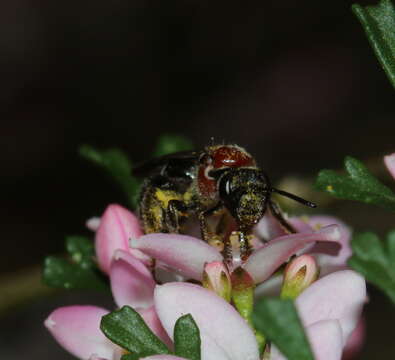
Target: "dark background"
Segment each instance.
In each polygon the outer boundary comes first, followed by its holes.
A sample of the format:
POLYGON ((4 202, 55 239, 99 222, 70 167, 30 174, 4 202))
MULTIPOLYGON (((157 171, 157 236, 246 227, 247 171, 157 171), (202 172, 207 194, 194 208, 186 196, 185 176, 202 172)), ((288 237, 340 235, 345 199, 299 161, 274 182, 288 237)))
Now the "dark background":
MULTIPOLYGON (((30 272, 49 253, 62 253, 64 235, 86 233, 84 223, 87 218, 100 214, 109 202, 125 203, 121 193, 99 170, 78 157, 77 147, 85 142, 101 148, 120 147, 135 161, 143 160, 150 154, 159 135, 165 132, 186 135, 200 148, 212 139, 244 145, 276 182, 290 174, 313 176, 322 168, 340 168, 344 155, 350 154, 364 160, 372 158, 379 173, 384 168, 373 160, 395 150, 394 92, 375 58, 359 24, 350 11, 351 2, 334 0, 326 2, 312 1, 160 1, 51 1, 8 0, 0 3, 0 147, 1 237, 0 272, 7 281, 18 271, 30 272)), ((47 358, 68 359, 72 358, 58 347, 41 326, 42 319, 57 306, 76 303, 97 303, 96 297, 75 293, 31 301, 24 307, 15 308, 0 318, 0 357, 12 360, 28 356, 31 360, 47 358)), ((384 296, 372 289, 371 302, 367 307, 369 338, 362 360, 395 352, 395 345, 387 328, 395 321, 395 311, 384 296)), ((339 201, 327 211, 342 215, 357 230, 375 229, 386 230, 394 225, 393 217, 374 208, 339 201)))

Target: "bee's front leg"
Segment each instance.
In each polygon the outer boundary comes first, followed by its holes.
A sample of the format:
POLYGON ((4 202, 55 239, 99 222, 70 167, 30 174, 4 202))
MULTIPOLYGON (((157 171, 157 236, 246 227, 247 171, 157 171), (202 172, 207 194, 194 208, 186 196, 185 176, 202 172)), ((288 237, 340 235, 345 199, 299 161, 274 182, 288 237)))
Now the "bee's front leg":
POLYGON ((207 218, 216 212, 224 208, 223 204, 220 202, 212 208, 210 209, 198 212, 198 217, 200 225, 202 239, 207 242, 211 245, 218 247, 218 246, 217 242, 221 242, 219 236, 216 235, 218 234, 213 234, 210 230, 207 222, 207 218))
POLYGON ((276 203, 271 200, 268 203, 270 210, 273 216, 278 220, 280 224, 287 232, 292 233, 297 233, 296 229, 285 219, 279 207, 276 203))

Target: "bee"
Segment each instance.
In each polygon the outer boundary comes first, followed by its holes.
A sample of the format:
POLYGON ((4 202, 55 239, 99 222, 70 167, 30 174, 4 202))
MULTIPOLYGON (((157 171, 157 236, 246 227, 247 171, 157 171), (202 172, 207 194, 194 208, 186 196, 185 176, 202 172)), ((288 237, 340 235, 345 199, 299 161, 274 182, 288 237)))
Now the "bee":
POLYGON ((211 244, 215 242, 222 241, 224 245, 223 250, 225 256, 229 256, 229 240, 224 236, 232 221, 239 237, 241 258, 245 260, 250 253, 251 249, 248 240, 253 228, 265 214, 268 209, 286 231, 290 233, 296 232, 292 225, 287 222, 276 203, 272 200, 271 195, 275 193, 288 197, 310 207, 316 207, 315 204, 290 193, 273 188, 269 179, 265 172, 257 166, 255 159, 243 148, 237 145, 210 145, 200 151, 180 152, 163 156, 144 163, 133 170, 134 174, 138 176, 146 176, 141 190, 139 204, 139 213, 145 233, 181 233, 184 222, 192 217, 198 220, 202 238, 211 244), (214 230, 210 228, 210 218, 215 216, 220 218, 214 230))

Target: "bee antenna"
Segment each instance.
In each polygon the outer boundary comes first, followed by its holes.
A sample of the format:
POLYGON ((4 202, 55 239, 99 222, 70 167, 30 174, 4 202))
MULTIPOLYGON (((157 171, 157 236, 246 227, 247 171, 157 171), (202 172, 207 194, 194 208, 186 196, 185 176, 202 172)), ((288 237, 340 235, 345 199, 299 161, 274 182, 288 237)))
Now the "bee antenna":
POLYGON ((279 194, 283 196, 287 197, 304 205, 312 208, 316 208, 317 206, 315 203, 308 201, 288 192, 280 190, 273 188, 271 188, 271 191, 279 194))

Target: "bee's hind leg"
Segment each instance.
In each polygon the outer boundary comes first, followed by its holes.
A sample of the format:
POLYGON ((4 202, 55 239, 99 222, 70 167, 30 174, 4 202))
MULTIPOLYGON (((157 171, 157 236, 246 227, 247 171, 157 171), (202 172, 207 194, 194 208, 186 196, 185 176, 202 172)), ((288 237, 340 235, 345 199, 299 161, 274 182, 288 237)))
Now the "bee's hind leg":
POLYGON ((285 219, 279 207, 276 203, 271 200, 268 203, 270 210, 272 214, 279 222, 282 227, 289 233, 297 233, 296 229, 285 219))
POLYGON ((165 214, 165 221, 167 226, 168 232, 173 233, 179 233, 180 231, 180 216, 187 216, 188 207, 183 201, 175 199, 171 199, 173 200, 169 200, 167 208, 165 214))

